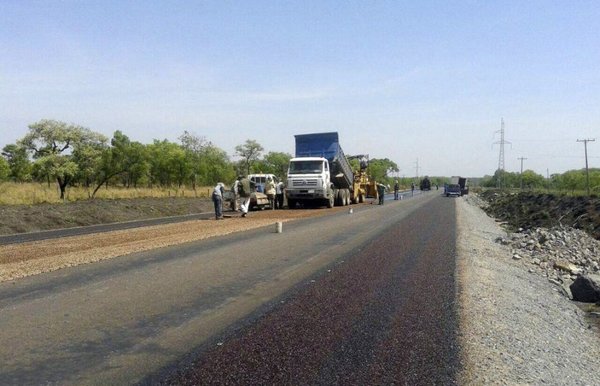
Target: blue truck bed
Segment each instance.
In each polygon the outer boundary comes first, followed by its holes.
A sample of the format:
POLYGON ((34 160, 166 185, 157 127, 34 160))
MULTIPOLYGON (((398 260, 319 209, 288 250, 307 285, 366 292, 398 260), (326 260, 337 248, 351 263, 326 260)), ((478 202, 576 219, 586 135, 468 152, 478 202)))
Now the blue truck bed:
POLYGON ((345 188, 352 189, 353 175, 351 167, 345 156, 339 142, 338 132, 327 132, 325 133, 319 133, 295 135, 296 145, 296 152, 295 157, 322 157, 328 160, 331 168, 332 178, 335 182, 338 188, 345 188))

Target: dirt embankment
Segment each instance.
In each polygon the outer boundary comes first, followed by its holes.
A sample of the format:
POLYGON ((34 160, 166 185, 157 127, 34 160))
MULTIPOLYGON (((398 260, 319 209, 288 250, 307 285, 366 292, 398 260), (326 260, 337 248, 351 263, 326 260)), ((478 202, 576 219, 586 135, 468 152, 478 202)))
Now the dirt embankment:
POLYGON ((528 229, 540 227, 547 228, 558 226, 572 227, 583 230, 595 238, 600 240, 600 200, 597 196, 591 198, 580 196, 575 197, 527 192, 511 193, 489 190, 480 195, 489 205, 484 208, 489 215, 499 220, 507 223, 515 230, 519 228, 528 229))
POLYGON ((92 200, 73 202, 62 204, 16 205, 14 206, 0 205, 0 235, 30 232, 81 226, 111 223, 124 221, 139 220, 170 216, 183 215, 214 211, 212 201, 205 198, 140 198, 138 199, 104 200, 92 200))

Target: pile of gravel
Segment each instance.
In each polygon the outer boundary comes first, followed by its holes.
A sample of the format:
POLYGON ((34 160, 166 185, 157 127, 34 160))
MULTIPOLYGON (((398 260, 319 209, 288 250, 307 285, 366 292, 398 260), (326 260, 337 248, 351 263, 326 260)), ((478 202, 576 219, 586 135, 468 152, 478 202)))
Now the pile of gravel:
POLYGON ((566 290, 572 282, 580 275, 595 274, 600 271, 600 241, 596 240, 583 231, 577 229, 564 227, 556 227, 551 229, 539 228, 525 230, 521 229, 517 232, 509 234, 505 237, 498 237, 495 242, 511 247, 512 259, 523 261, 529 272, 539 274, 546 277, 554 283, 561 283, 566 290))
POLYGON ((460 311, 464 370, 459 383, 467 385, 506 384, 593 385, 600 381, 600 332, 586 313, 564 296, 561 288, 549 281, 565 277, 571 278, 572 273, 556 272, 553 262, 562 259, 582 269, 594 270, 594 263, 599 260, 592 254, 600 249, 586 238, 579 243, 581 235, 570 230, 534 231, 521 234, 510 234, 478 206, 482 201, 473 195, 457 200, 458 239, 457 244, 460 311), (583 253, 570 255, 568 251, 576 248, 583 253), (555 240, 561 248, 550 247, 555 240), (514 259, 514 254, 520 254, 524 258, 514 259), (546 234, 546 241, 541 243, 542 234, 546 234), (591 254, 585 255, 585 249, 589 249, 591 254), (535 264, 533 259, 538 259, 541 264, 535 264), (530 238, 537 241, 529 243, 530 238), (572 243, 566 243, 567 237, 572 243))

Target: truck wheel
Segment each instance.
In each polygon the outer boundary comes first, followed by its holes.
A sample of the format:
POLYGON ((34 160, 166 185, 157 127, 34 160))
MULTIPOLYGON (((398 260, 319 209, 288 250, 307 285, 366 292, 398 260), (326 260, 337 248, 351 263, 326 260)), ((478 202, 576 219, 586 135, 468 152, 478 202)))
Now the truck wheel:
POLYGON ((335 189, 333 191, 333 196, 334 206, 340 206, 342 205, 341 196, 341 190, 335 189))
POLYGON ((332 193, 329 198, 327 202, 327 208, 333 208, 335 203, 335 197, 332 193))
POLYGON ((344 189, 344 192, 345 206, 347 206, 351 204, 351 198, 349 189, 344 189))

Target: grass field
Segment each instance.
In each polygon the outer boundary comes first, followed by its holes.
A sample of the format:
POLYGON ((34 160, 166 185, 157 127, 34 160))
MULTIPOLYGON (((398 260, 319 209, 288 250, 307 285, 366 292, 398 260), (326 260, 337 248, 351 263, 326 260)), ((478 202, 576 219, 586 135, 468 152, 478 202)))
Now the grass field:
MULTIPOLYGON (((24 183, 5 182, 0 184, 0 205, 31 205, 45 203, 60 203, 60 192, 56 184, 24 183)), ((174 197, 209 197, 212 187, 198 187, 194 190, 186 187, 180 188, 126 188, 109 186, 108 189, 103 187, 96 194, 96 199, 120 199, 174 197)), ((83 187, 70 187, 66 189, 65 197, 65 201, 80 201, 89 199, 93 190, 83 187)))

